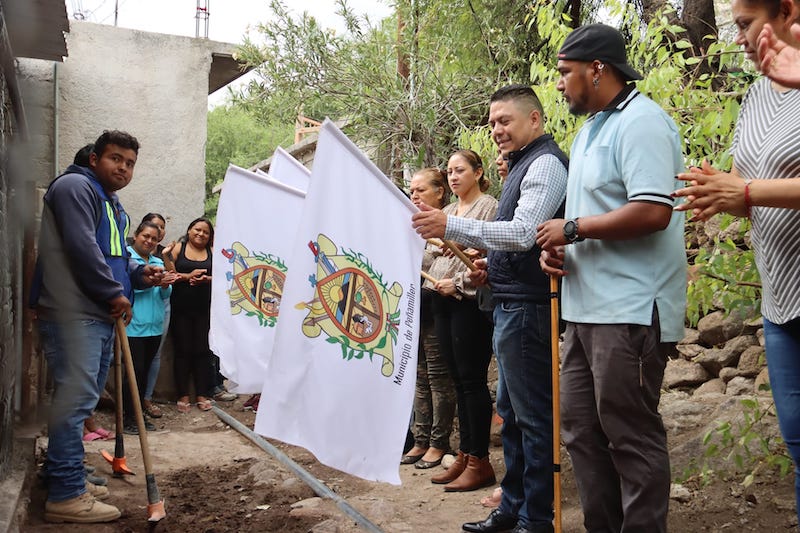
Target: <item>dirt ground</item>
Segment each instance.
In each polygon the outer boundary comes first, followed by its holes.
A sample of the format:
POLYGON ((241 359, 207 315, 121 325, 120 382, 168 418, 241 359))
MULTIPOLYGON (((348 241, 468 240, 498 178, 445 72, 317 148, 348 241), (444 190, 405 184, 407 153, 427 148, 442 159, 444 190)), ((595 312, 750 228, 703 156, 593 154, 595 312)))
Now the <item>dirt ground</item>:
MULTIPOLYGON (((219 420, 213 412, 202 413, 195 408, 189 415, 179 414, 172 405, 163 405, 164 417, 154 421, 158 431, 148 433, 157 486, 165 502, 167 518, 154 525, 147 522, 145 480, 138 437, 125 435, 126 463, 137 475, 116 479, 98 451, 105 448, 113 453, 114 441, 87 443, 87 462, 97 468, 97 473, 109 477, 110 502, 123 510, 121 520, 105 525, 46 524, 42 519, 45 491, 34 475, 28 484, 30 492, 26 519, 19 528, 24 532, 142 532, 147 531, 219 533, 223 532, 342 533, 365 531, 329 501, 318 498, 310 488, 276 460, 219 420)), ((382 531, 396 533, 460 532, 462 522, 482 519, 490 511, 480 505, 480 499, 490 493, 492 488, 468 493, 445 493, 428 479, 437 469, 419 470, 407 465, 400 467, 402 486, 367 482, 322 465, 306 450, 272 441, 280 449, 343 498, 382 531)), ((753 486, 743 490, 740 475, 720 473, 711 484, 702 487, 696 475, 684 483, 691 495, 686 503, 670 501, 669 531, 677 533, 758 531, 764 533, 788 531, 798 526, 794 511, 793 475, 782 477, 767 470, 758 475, 753 486)), ((699 453, 690 441, 698 439, 698 429, 712 420, 707 416, 693 424, 673 423, 664 416, 669 432, 673 477, 684 476, 699 453)), ((563 532, 570 533, 582 532, 582 517, 568 458, 563 453, 562 494, 563 532)), ((243 395, 236 401, 217 405, 251 429, 256 415, 242 411, 243 395)), ((501 447, 494 446, 490 456, 500 480, 503 472, 501 447)), ((113 429, 113 413, 101 411, 97 414, 104 427, 113 429)))

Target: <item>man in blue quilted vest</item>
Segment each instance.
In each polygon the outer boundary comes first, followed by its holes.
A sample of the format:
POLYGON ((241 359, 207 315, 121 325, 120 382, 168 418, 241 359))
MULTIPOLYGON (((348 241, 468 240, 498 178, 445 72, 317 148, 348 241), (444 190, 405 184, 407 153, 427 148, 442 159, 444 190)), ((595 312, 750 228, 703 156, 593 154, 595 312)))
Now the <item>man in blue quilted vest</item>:
POLYGON ((82 438, 83 421, 92 414, 107 376, 113 352, 115 319, 122 317, 127 324, 132 316, 131 296, 133 287, 140 288, 159 283, 164 272, 152 266, 141 266, 131 260, 125 242, 130 221, 115 192, 130 184, 140 145, 132 135, 118 131, 105 131, 97 140, 89 157, 89 167, 72 165, 51 183, 44 197, 37 269, 32 288, 31 304, 36 306, 40 338, 54 386, 48 424, 49 440, 46 467, 48 478, 48 497, 45 507, 45 519, 52 522, 96 523, 114 520, 121 515, 116 507, 97 501, 108 495, 108 489, 86 482, 83 462, 84 452, 82 438))
POLYGON ((502 497, 500 504, 486 519, 463 524, 463 531, 475 533, 553 533, 553 508, 552 401, 549 280, 538 264, 539 249, 534 239, 537 225, 563 213, 568 171, 568 158, 544 129, 545 119, 541 101, 530 86, 516 84, 500 88, 490 97, 489 122, 494 140, 502 154, 508 157, 508 175, 504 181, 495 221, 483 221, 447 216, 426 206, 412 216, 413 225, 422 237, 452 239, 463 245, 488 250, 488 279, 492 292, 494 330, 493 345, 498 364, 497 412, 504 419, 501 433, 506 473, 501 483, 502 497))

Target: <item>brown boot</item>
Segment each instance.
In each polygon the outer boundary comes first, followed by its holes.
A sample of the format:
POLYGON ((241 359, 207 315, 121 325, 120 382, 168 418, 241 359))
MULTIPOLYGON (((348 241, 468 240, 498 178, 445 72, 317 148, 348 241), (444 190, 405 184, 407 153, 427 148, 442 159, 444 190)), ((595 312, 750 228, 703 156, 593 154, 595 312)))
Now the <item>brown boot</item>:
POLYGON ((495 474, 490 462, 488 455, 481 459, 469 454, 466 468, 462 474, 456 479, 444 487, 445 492, 458 492, 471 491, 496 484, 495 474))
POLYGON ((459 450, 456 458, 452 465, 444 472, 431 477, 431 482, 435 484, 446 484, 451 482, 458 478, 463 472, 467 466, 468 456, 459 450))

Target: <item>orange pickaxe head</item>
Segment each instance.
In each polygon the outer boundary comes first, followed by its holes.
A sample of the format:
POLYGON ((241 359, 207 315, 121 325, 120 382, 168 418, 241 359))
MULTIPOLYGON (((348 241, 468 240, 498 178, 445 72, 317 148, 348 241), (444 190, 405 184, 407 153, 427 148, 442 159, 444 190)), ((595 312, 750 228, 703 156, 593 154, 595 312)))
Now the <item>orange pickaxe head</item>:
POLYGON ((147 508, 148 518, 148 522, 157 522, 161 520, 166 517, 164 499, 157 502, 152 504, 148 504, 147 508))
POLYGON ((121 477, 124 475, 135 475, 135 472, 131 471, 127 466, 125 457, 120 457, 112 456, 109 452, 105 450, 101 450, 101 454, 107 462, 108 461, 112 466, 112 471, 114 476, 121 477))

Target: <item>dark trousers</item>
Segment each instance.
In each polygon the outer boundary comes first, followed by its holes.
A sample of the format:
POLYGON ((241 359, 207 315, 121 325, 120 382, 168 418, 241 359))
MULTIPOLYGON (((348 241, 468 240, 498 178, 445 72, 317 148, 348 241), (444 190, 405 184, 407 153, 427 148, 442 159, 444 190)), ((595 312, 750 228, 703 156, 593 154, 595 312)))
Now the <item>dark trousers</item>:
MULTIPOLYGON (((151 364, 160 346, 161 336, 137 337, 128 337, 134 368, 134 373, 136 380, 140 403, 144 395, 147 384, 147 378, 151 364)), ((126 424, 135 422, 135 418, 132 396, 128 383, 127 372, 123 361, 123 411, 126 424)))
POLYGON ((432 304, 435 328, 441 352, 447 363, 455 386, 459 421, 460 451, 481 458, 488 456, 489 437, 492 412, 491 399, 487 383, 487 375, 491 354, 492 325, 486 317, 479 309, 476 301, 471 299, 460 300, 435 294, 432 304))
POLYGON ((171 318, 170 329, 174 346, 174 369, 177 397, 188 396, 190 392, 190 386, 193 380, 196 395, 210 398, 213 386, 211 381, 212 355, 208 343, 208 337, 210 326, 210 314, 190 314, 175 312, 171 318))
POLYGON ((568 323, 563 348, 564 356, 561 372, 561 405, 563 438, 572 460, 587 533, 665 533, 670 489, 670 467, 664 426, 657 409, 668 351, 673 345, 660 342, 658 316, 654 313, 653 325, 568 323))

